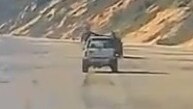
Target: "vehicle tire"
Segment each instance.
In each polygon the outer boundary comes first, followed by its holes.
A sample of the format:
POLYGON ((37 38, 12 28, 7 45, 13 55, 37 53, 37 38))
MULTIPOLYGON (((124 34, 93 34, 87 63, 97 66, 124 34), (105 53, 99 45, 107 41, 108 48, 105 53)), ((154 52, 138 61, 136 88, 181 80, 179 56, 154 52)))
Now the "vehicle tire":
POLYGON ((84 60, 82 62, 82 72, 87 73, 89 69, 89 67, 88 63, 84 60))
POLYGON ((110 66, 112 70, 112 72, 116 73, 117 71, 118 73, 118 64, 117 59, 115 59, 110 66))

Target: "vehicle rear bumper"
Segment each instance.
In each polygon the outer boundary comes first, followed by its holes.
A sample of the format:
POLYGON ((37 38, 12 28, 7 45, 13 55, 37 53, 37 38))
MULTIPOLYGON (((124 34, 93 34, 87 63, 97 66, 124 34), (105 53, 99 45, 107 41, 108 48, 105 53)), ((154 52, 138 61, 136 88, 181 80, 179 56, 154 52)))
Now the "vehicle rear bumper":
POLYGON ((117 59, 115 58, 84 58, 84 60, 89 66, 98 67, 108 66, 112 64, 111 63, 115 60, 117 59))

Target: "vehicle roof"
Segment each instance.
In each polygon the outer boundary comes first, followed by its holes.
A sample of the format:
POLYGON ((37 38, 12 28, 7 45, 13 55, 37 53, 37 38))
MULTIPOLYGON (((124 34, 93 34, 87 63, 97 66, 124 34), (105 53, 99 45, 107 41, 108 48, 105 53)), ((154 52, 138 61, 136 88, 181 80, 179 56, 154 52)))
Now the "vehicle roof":
POLYGON ((100 35, 102 36, 92 36, 88 39, 112 39, 113 37, 108 36, 104 35, 100 35))

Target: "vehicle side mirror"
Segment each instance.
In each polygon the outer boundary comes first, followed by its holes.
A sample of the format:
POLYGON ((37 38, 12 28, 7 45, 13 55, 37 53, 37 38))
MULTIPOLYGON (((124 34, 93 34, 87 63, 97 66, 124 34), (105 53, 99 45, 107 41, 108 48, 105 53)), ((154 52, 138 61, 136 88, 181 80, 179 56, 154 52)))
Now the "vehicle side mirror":
POLYGON ((87 47, 83 46, 82 50, 85 50, 86 48, 87 47))

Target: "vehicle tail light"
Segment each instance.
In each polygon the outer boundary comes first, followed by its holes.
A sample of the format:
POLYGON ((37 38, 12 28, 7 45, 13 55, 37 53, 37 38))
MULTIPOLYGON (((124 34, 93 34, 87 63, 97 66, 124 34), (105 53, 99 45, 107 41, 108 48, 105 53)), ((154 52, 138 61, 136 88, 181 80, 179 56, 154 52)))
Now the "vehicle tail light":
POLYGON ((86 50, 84 55, 87 56, 88 56, 88 50, 87 52, 86 50))

